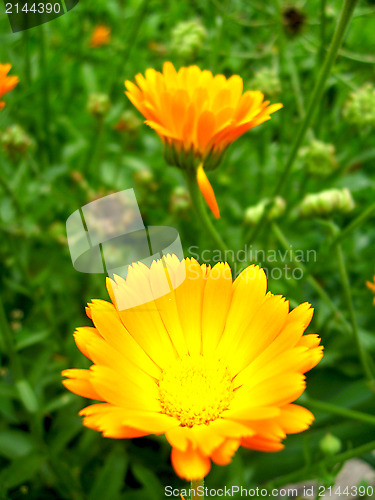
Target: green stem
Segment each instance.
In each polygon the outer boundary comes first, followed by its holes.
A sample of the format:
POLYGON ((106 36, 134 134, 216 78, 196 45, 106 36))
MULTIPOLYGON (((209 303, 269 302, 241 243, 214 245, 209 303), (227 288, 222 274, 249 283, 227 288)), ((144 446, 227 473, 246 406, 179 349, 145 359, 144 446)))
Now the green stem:
POLYGON ((23 209, 16 195, 4 176, 0 173, 0 185, 9 196, 11 199, 16 209, 18 215, 21 216, 23 213, 23 209))
POLYGON ((28 30, 27 29, 22 32, 23 41, 24 59, 24 65, 25 83, 27 87, 29 87, 31 82, 31 74, 30 53, 30 35, 28 30))
POLYGON ((92 134, 92 137, 87 150, 85 157, 83 161, 82 170, 88 178, 90 175, 95 181, 97 187, 99 187, 100 183, 99 181, 100 177, 99 171, 96 167, 97 161, 100 151, 102 143, 102 137, 104 125, 103 117, 97 117, 92 134))
POLYGON ((375 213, 375 203, 373 203, 348 225, 336 235, 330 245, 333 246, 340 242, 345 238, 353 231, 356 229, 372 215, 375 213))
POLYGON ((191 482, 191 500, 197 500, 203 498, 204 498, 204 491, 202 496, 200 489, 204 488, 204 479, 202 478, 203 479, 193 480, 191 482), (201 487, 198 491, 198 487, 201 486, 202 488, 201 487))
POLYGON ((335 246, 336 253, 343 289, 346 303, 357 349, 359 357, 364 373, 372 388, 375 388, 375 383, 373 375, 368 362, 367 355, 361 342, 359 334, 358 327, 355 315, 349 279, 345 263, 344 255, 342 249, 341 244, 337 243, 335 246))
MULTIPOLYGON (((341 312, 338 308, 332 301, 328 294, 314 277, 310 273, 306 278, 306 280, 317 293, 327 304, 330 308, 333 314, 338 318, 339 318, 349 331, 351 331, 351 327, 341 312)), ((290 244, 286 239, 284 235, 278 225, 274 222, 272 225, 272 231, 276 238, 284 249, 284 250, 288 251, 292 262, 296 265, 300 267, 303 272, 305 276, 308 271, 304 265, 299 261, 296 258, 290 244)))
POLYGON ((125 49, 120 62, 120 65, 114 73, 115 77, 111 88, 109 94, 112 99, 117 95, 118 83, 123 68, 125 68, 130 55, 133 48, 135 44, 142 24, 146 16, 147 11, 150 0, 143 0, 140 5, 138 9, 137 13, 131 24, 131 27, 126 38, 126 42, 125 49))
POLYGON ((343 463, 352 458, 359 457, 371 452, 375 449, 375 441, 373 441, 365 444, 342 453, 311 464, 308 468, 304 467, 298 470, 280 477, 276 480, 268 483, 265 487, 270 489, 280 487, 291 483, 304 481, 316 477, 321 471, 322 467, 337 465, 343 463))
POLYGON ((347 418, 351 420, 359 421, 375 425, 375 416, 371 415, 361 412, 354 410, 344 408, 334 405, 333 404, 315 400, 310 398, 302 403, 310 408, 322 411, 322 412, 340 416, 347 418))
POLYGON ((53 159, 53 153, 52 138, 50 132, 50 97, 49 93, 50 89, 49 84, 49 78, 47 66, 45 28, 42 24, 39 28, 40 30, 40 62, 42 83, 41 88, 42 95, 41 96, 42 102, 43 136, 43 140, 45 147, 44 149, 47 154, 47 163, 52 163, 53 159))
POLYGON ((312 122, 322 97, 326 82, 336 58, 349 23, 358 0, 345 0, 342 8, 341 15, 329 48, 312 92, 307 108, 305 116, 301 123, 296 135, 282 173, 272 195, 270 203, 266 206, 262 216, 250 237, 250 243, 255 239, 267 220, 270 211, 273 204, 272 199, 281 194, 291 171, 297 156, 298 151, 312 122))
POLYGON ((319 64, 323 63, 326 44, 326 1, 328 0, 321 0, 320 3, 320 47, 318 55, 318 64, 319 64))
POLYGON ((199 188, 196 177, 196 173, 192 170, 187 172, 186 179, 187 185, 190 195, 192 204, 195 210, 200 223, 205 231, 209 234, 212 239, 223 253, 223 260, 226 260, 233 268, 234 263, 228 254, 230 253, 228 248, 212 223, 206 209, 205 203, 199 188))
POLYGON ((22 367, 19 359, 18 354, 15 348, 13 337, 6 315, 2 299, 0 294, 0 336, 2 343, 5 348, 5 351, 9 357, 10 363, 12 370, 14 378, 17 381, 22 379, 23 377, 22 367))

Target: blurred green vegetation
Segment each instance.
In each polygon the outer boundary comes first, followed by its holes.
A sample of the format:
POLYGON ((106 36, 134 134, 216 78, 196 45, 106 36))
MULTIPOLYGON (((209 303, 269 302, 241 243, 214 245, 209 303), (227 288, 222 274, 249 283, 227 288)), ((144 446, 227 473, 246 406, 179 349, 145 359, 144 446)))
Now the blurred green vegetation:
MULTIPOLYGON (((0 499, 162 499, 165 485, 186 486, 173 474, 169 459, 170 447, 163 436, 121 441, 103 439, 99 434, 83 427, 77 412, 89 402, 66 391, 61 384, 61 369, 88 366, 88 362, 75 346, 72 334, 76 326, 90 325, 83 308, 91 298, 107 298, 103 275, 80 274, 72 267, 64 225, 69 215, 86 203, 112 192, 134 187, 146 225, 171 225, 179 230, 187 257, 192 245, 196 253, 214 247, 188 205, 183 173, 164 164, 161 144, 156 134, 144 125, 125 96, 123 82, 149 67, 160 69, 166 59, 178 66, 195 63, 216 73, 240 74, 247 90, 254 83, 274 101, 285 105, 271 120, 248 133, 231 146, 221 167, 209 174, 223 216, 215 225, 233 250, 242 249, 249 230, 243 221, 246 209, 271 195, 305 111, 305 107, 337 22, 342 2, 335 0, 302 2, 221 1, 99 0, 90 3, 83 0, 73 10, 58 19, 28 31, 12 33, 3 8, 0 13, 0 62, 13 64, 11 73, 20 76, 20 84, 4 98, 6 106, 0 113, 0 251, 1 295, 4 307, 0 317, 0 499), (178 51, 175 28, 180 22, 199 18, 207 34, 194 41, 192 51, 178 51), (111 27, 111 43, 90 49, 91 33, 99 23, 111 27), (108 94, 110 108, 102 117, 89 112, 88 104, 91 94, 108 94), (29 137, 16 144, 8 127, 19 125, 29 137)), ((283 193, 288 209, 273 228, 265 223, 251 250, 316 250, 316 258, 305 264, 303 279, 270 279, 269 289, 290 299, 292 306, 308 300, 316 309, 310 332, 319 332, 325 347, 325 357, 309 376, 304 404, 310 398, 374 416, 375 396, 365 379, 355 343, 338 260, 328 227, 316 219, 301 219, 295 210, 304 195, 332 188, 349 188, 356 203, 354 211, 334 218, 341 230, 362 215, 375 201, 375 161, 374 122, 361 123, 360 109, 355 122, 344 110, 353 92, 374 81, 373 35, 375 30, 374 2, 361 0, 357 6, 344 45, 326 85, 323 99, 304 143, 305 149, 314 139, 329 145, 328 157, 306 160, 306 150, 299 156, 283 193), (316 175, 324 161, 329 162, 327 176, 316 175)), ((261 484, 278 485, 315 478, 329 485, 351 452, 375 467, 375 458, 368 443, 375 442, 374 420, 366 422, 347 414, 340 415, 310 406, 317 418, 309 432, 287 438, 285 450, 274 455, 240 450, 229 467, 214 466, 206 481, 209 487, 237 484, 250 488, 261 484), (318 444, 328 432, 342 440, 341 455, 326 458, 318 444)), ((374 276, 375 213, 364 218, 353 231, 343 233, 342 246, 360 338, 370 362, 375 350, 375 307, 365 282, 374 276)), ((288 253, 285 262, 258 262, 268 269, 292 264, 288 253)))

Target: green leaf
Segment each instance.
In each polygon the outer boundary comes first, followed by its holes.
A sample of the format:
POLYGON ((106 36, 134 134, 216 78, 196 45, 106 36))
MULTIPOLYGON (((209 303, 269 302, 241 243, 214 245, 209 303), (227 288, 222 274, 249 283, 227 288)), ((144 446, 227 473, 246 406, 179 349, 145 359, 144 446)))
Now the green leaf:
POLYGON ((26 330, 19 333, 16 345, 16 349, 21 350, 28 347, 41 342, 47 338, 51 330, 44 330, 40 332, 29 333, 31 332, 26 330))
POLYGON ((149 497, 155 499, 159 498, 163 498, 164 491, 162 486, 157 476, 153 472, 146 468, 138 464, 133 464, 132 469, 133 473, 136 478, 144 487, 147 492, 152 496, 149 497))
POLYGON ((8 430, 6 431, 0 432, 0 455, 12 460, 30 454, 34 447, 34 443, 30 435, 24 431, 8 430))
POLYGON ((118 446, 110 453, 91 490, 89 496, 89 500, 101 500, 104 498, 115 500, 119 497, 122 488, 125 482, 125 476, 128 465, 128 458, 122 446, 118 446))
POLYGON ((21 457, 15 460, 7 467, 3 468, 0 474, 0 489, 7 491, 16 487, 32 479, 38 472, 45 461, 45 456, 35 454, 31 454, 26 457, 21 457))
POLYGON ((38 409, 38 402, 36 398, 35 394, 32 388, 27 380, 24 379, 17 382, 16 385, 20 398, 26 409, 31 413, 35 413, 38 409))

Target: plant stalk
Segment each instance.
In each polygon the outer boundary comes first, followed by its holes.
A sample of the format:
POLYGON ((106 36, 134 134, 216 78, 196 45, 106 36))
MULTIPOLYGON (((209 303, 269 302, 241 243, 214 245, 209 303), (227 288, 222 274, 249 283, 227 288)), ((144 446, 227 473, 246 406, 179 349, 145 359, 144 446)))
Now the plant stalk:
POLYGON ((299 149, 312 122, 322 97, 327 79, 330 73, 337 56, 347 29, 355 7, 359 0, 345 0, 341 13, 340 18, 327 53, 315 84, 307 108, 306 113, 297 132, 288 157, 283 170, 277 183, 270 201, 265 208, 264 212, 257 225, 250 236, 250 243, 252 243, 257 236, 267 220, 268 216, 273 204, 273 198, 281 194, 291 171, 297 156, 299 149))
POLYGON ((199 487, 204 487, 204 479, 202 478, 203 479, 193 480, 191 482, 191 500, 196 500, 204 498, 204 493, 203 491, 203 495, 199 493, 201 488, 198 490, 198 486, 199 487))

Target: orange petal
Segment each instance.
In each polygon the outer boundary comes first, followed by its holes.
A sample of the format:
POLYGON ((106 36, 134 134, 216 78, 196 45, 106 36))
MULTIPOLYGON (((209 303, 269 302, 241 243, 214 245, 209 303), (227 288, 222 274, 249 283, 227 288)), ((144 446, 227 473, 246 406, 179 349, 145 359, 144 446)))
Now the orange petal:
POLYGON ((62 375, 69 378, 62 381, 65 387, 72 392, 80 396, 96 400, 104 400, 97 392, 94 388, 91 383, 91 373, 89 370, 81 369, 67 369, 62 372, 62 375))
POLYGON ((203 196, 216 219, 220 219, 220 213, 213 189, 204 171, 202 163, 198 168, 197 173, 197 180, 198 184, 203 196))
POLYGON ((209 472, 211 468, 211 463, 210 458, 202 455, 198 450, 193 450, 191 447, 184 452, 183 452, 175 448, 172 449, 171 457, 171 461, 175 471, 181 478, 188 480, 196 480, 205 477, 209 472))

